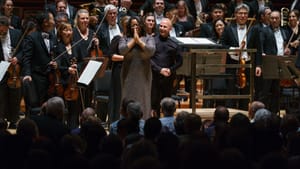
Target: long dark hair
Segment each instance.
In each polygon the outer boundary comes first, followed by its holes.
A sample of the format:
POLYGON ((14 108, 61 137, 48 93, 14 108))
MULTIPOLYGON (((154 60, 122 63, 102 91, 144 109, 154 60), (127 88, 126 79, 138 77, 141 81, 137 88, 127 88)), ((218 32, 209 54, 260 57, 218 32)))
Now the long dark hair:
POLYGON ((144 36, 145 33, 144 32, 143 26, 141 25, 143 25, 140 18, 137 16, 132 16, 129 20, 127 26, 127 37, 133 37, 134 33, 131 28, 131 24, 132 20, 137 20, 138 24, 140 28, 139 36, 144 36))

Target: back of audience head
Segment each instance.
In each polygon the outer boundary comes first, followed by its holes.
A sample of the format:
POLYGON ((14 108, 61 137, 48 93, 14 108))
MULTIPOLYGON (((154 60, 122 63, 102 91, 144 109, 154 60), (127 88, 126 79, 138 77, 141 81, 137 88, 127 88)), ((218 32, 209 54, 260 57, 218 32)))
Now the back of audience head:
POLYGON ((249 108, 248 113, 249 118, 252 119, 253 119, 255 114, 258 109, 265 108, 265 107, 264 103, 263 103, 259 101, 254 101, 250 104, 249 108))
POLYGON ((46 110, 46 113, 47 115, 55 118, 59 120, 62 120, 63 118, 63 116, 65 108, 64 102, 62 98, 60 97, 53 97, 47 100, 46 110))
POLYGON ((165 115, 164 116, 168 117, 169 116, 173 116, 176 110, 176 104, 175 100, 169 97, 166 97, 162 99, 160 103, 161 108, 161 112, 165 115))
POLYGON ((156 117, 150 117, 150 118, 146 120, 144 127, 144 137, 147 139, 151 140, 155 140, 160 133, 162 128, 162 125, 160 120, 156 117))
POLYGON ((130 102, 127 106, 127 108, 128 118, 133 120, 137 120, 141 119, 141 118, 143 114, 142 110, 142 106, 139 102, 135 101, 134 102, 130 102))
POLYGON ((129 103, 131 103, 135 101, 130 99, 125 98, 122 100, 121 111, 120 109, 120 114, 124 116, 125 118, 128 117, 127 108, 129 103))
POLYGON ((250 122, 249 118, 245 115, 241 113, 236 113, 236 114, 232 116, 229 123, 230 125, 230 127, 235 128, 244 128, 246 129, 250 127, 250 122))
POLYGON ((16 134, 22 137, 32 138, 33 139, 38 137, 39 133, 38 128, 36 124, 33 120, 26 118, 22 119, 17 123, 17 125, 16 134))
POLYGON ((81 124, 88 120, 89 117, 94 116, 96 115, 94 114, 96 114, 94 109, 90 107, 86 107, 88 108, 84 109, 80 117, 80 122, 81 124))
POLYGON ((185 133, 184 130, 184 121, 186 117, 187 117, 189 113, 185 111, 180 111, 182 112, 177 113, 174 123, 174 125, 176 132, 177 135, 183 135, 185 133))
POLYGON ((227 123, 229 119, 229 112, 227 108, 223 106, 220 106, 216 107, 216 108, 214 112, 214 118, 213 116, 214 122, 222 122, 227 123))
POLYGON ((277 133, 279 132, 280 124, 280 117, 279 117, 273 113, 272 113, 268 110, 263 108, 258 110, 257 110, 254 117, 254 124, 255 128, 259 130, 260 131, 272 131, 277 133))
POLYGON ((202 124, 202 120, 200 116, 194 113, 190 113, 185 117, 184 122, 184 130, 186 134, 196 134, 200 132, 201 130, 202 124))

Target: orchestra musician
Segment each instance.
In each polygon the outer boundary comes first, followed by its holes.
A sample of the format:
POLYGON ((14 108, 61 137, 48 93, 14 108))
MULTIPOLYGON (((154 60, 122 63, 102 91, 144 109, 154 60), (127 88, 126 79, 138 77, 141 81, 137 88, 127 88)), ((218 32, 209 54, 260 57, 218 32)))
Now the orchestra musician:
POLYGON ((109 45, 111 44, 111 40, 116 36, 121 35, 121 28, 117 22, 116 18, 117 20, 118 11, 117 7, 111 4, 107 4, 104 10, 106 14, 105 20, 104 21, 100 28, 100 29, 97 33, 97 37, 101 40, 100 43, 100 48, 103 52, 104 56, 108 54, 109 45))
POLYGON ((37 98, 29 97, 31 99, 30 103, 26 103, 29 109, 40 107, 48 98, 48 92, 49 83, 48 74, 49 68, 57 68, 57 62, 52 60, 51 56, 50 56, 53 51, 56 41, 56 37, 51 34, 51 32, 54 28, 55 24, 53 14, 50 12, 43 12, 36 15, 37 25, 37 31, 33 32, 26 36, 24 40, 23 51, 24 64, 23 69, 24 77, 22 82, 28 84, 33 87, 33 91, 27 93, 30 94, 34 93, 34 96, 37 96, 37 98))
MULTIPOLYGON (((85 9, 79 9, 76 14, 74 22, 73 35, 73 41, 78 43, 74 48, 74 53, 76 53, 78 57, 77 64, 79 72, 81 72, 89 60, 90 58, 90 53, 91 47, 89 50, 89 47, 91 43, 97 46, 99 45, 99 41, 97 37, 95 35, 94 31, 92 30, 88 27, 89 23, 89 11, 85 9)), ((83 91, 84 98, 84 102, 83 107, 89 107, 91 106, 93 82, 83 91)))
POLYGON ((77 80, 77 73, 78 75, 76 60, 78 60, 78 57, 71 46, 74 45, 73 36, 73 29, 71 24, 62 22, 58 28, 57 36, 58 40, 57 50, 56 52, 56 56, 60 56, 58 63, 61 74, 62 81, 64 88, 64 98, 66 106, 68 110, 65 119, 69 128, 72 129, 78 127, 79 123, 78 118, 79 120, 79 114, 82 110, 81 109, 80 95, 79 90, 76 84, 77 80))
MULTIPOLYGON (((279 11, 272 11, 270 15, 270 26, 263 28, 260 35, 260 39, 262 46, 262 54, 265 55, 276 55, 279 57, 290 54, 290 50, 289 48, 285 46, 289 38, 283 28, 280 26, 281 16, 279 11)), ((279 111, 279 106, 280 88, 280 84, 278 79, 264 79, 263 82, 263 88, 261 92, 261 94, 259 94, 259 101, 263 102, 270 111, 274 113, 278 113, 279 111)))
MULTIPOLYGON (((17 79, 11 79, 16 80, 20 82, 20 63, 22 55, 20 48, 19 47, 15 53, 14 50, 19 42, 22 33, 18 30, 9 28, 9 19, 5 16, 0 16, 0 42, 1 46, 0 53, 0 61, 7 61, 11 63, 10 67, 13 67, 13 69, 11 72, 7 72, 3 79, 0 82, 0 118, 4 119, 5 117, 10 123, 10 128, 16 128, 16 123, 18 119, 18 114, 20 110, 21 90, 21 86, 12 86, 8 85, 8 80, 11 80, 10 78, 19 78, 17 79), (17 71, 18 75, 13 75, 14 73, 13 71, 17 71), (10 77, 15 76, 17 77, 10 77)), ((7 70, 10 71, 10 68, 7 70)))
MULTIPOLYGON (((247 24, 248 20, 248 15, 250 10, 247 4, 242 3, 235 8, 235 22, 231 23, 226 26, 221 38, 221 43, 225 48, 230 49, 257 49, 254 62, 255 72, 257 76, 260 75, 261 69, 260 67, 261 63, 261 56, 259 34, 259 30, 254 28, 250 26, 251 20, 248 26, 247 24)), ((235 78, 231 79, 227 79, 227 94, 249 94, 250 87, 249 80, 249 75, 250 73, 248 68, 244 72, 246 76, 245 83, 245 87, 238 86, 239 77, 235 75, 237 75, 237 68, 227 68, 226 73, 230 74, 235 78)), ((226 61, 227 64, 239 64, 242 60, 246 63, 250 63, 251 57, 247 52, 231 52, 233 53, 228 53, 226 61)), ((226 107, 230 107, 237 108, 244 110, 248 110, 248 100, 244 99, 234 100, 228 99, 226 107)))
POLYGON ((285 47, 289 47, 291 50, 291 55, 295 55, 297 51, 297 49, 299 45, 300 35, 299 16, 300 14, 298 10, 296 9, 289 11, 288 18, 288 24, 282 28, 286 31, 286 34, 288 38, 289 38, 287 44, 287 45, 290 45, 285 47))
POLYGON ((13 13, 14 7, 14 5, 13 0, 3 0, 1 4, 1 15, 3 15, 7 17, 8 17, 9 21, 9 27, 13 29, 17 29, 21 30, 22 28, 21 22, 21 18, 13 13))

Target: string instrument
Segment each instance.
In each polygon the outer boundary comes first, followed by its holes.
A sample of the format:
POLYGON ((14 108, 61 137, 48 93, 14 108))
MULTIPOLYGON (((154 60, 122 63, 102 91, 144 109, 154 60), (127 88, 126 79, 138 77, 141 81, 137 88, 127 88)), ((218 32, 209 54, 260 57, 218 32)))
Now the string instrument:
MULTIPOLYGON (((63 86, 60 81, 61 77, 61 74, 58 68, 52 68, 51 71, 48 76, 48 79, 50 83, 48 90, 48 95, 51 96, 58 96, 62 97, 64 93, 64 89, 63 86)), ((54 60, 53 56, 53 52, 51 52, 52 60, 54 60)))
MULTIPOLYGON (((72 74, 69 76, 68 85, 64 92, 64 99, 67 101, 76 101, 78 99, 79 95, 79 88, 77 87, 77 83, 78 77, 75 75, 72 74)), ((72 58, 70 62, 71 64, 72 65, 77 63, 76 58, 72 58)))
MULTIPOLYGON (((21 71, 20 65, 18 64, 12 65, 14 64, 10 64, 10 66, 9 66, 7 71, 9 75, 8 79, 7 80, 7 84, 9 88, 20 88, 21 86, 20 69, 21 71)), ((13 52, 11 53, 15 53, 14 51, 16 50, 12 50, 13 52)), ((13 56, 16 54, 11 55, 13 56)))
MULTIPOLYGON (((99 45, 96 45, 95 41, 91 40, 88 46, 88 49, 90 57, 87 58, 87 60, 95 60, 102 61, 102 64, 100 70, 98 72, 98 77, 103 77, 108 64, 108 58, 103 56, 103 52, 102 51, 99 47, 99 45)), ((96 35, 99 31, 102 24, 107 14, 106 12, 105 14, 97 28, 94 34, 94 37, 96 37, 96 35)))
POLYGON ((237 74, 237 84, 238 88, 245 88, 247 83, 247 80, 245 72, 246 70, 245 66, 246 62, 244 58, 242 58, 242 50, 244 50, 246 46, 246 37, 250 29, 250 28, 255 20, 256 19, 251 19, 250 23, 245 34, 241 43, 240 48, 241 51, 239 53, 239 63, 241 67, 238 69, 237 74))
MULTIPOLYGON (((21 71, 20 65, 18 64, 12 65, 14 64, 10 64, 10 65, 7 71, 9 75, 7 82, 7 84, 9 88, 20 88, 21 86, 20 69, 21 71)), ((16 46, 11 52, 11 57, 14 57, 20 46, 25 36, 28 32, 29 30, 29 26, 27 26, 21 37, 18 42, 16 46)))

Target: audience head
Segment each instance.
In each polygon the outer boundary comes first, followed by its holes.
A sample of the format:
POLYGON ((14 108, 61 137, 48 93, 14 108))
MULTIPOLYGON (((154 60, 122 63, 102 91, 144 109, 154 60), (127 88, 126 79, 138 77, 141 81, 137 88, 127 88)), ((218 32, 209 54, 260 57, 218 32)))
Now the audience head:
POLYGON ((214 112, 214 122, 222 122, 227 123, 229 119, 229 112, 227 108, 223 106, 220 106, 216 107, 216 108, 214 112))
POLYGON ((154 0, 153 3, 153 8, 156 14, 160 15, 164 13, 165 5, 165 1, 163 0, 154 0))
POLYGON ((46 115, 50 116, 56 119, 61 120, 63 119, 63 116, 65 108, 64 102, 62 98, 55 96, 57 97, 53 97, 47 100, 46 107, 46 115))
POLYGON ((194 113, 190 113, 185 117, 184 122, 184 129, 186 130, 184 130, 186 134, 195 134, 200 132, 201 130, 202 124, 202 120, 200 116, 194 113))
POLYGON ((139 102, 135 101, 130 103, 129 103, 127 107, 128 118, 131 119, 137 120, 141 119, 142 115, 143 115, 142 108, 141 104, 139 102))
POLYGON ((263 103, 259 101, 254 101, 250 104, 249 108, 248 113, 249 118, 252 119, 253 119, 255 114, 258 109, 265 108, 265 107, 264 103, 263 103))
POLYGON ((174 116, 174 114, 176 110, 176 104, 175 100, 169 97, 166 97, 162 99, 160 103, 161 108, 161 112, 165 115, 164 116, 168 117, 169 116, 174 116))
POLYGON ((185 133, 184 130, 184 121, 186 117, 187 117, 189 113, 185 111, 180 111, 180 112, 176 114, 176 119, 175 117, 174 125, 176 132, 177 135, 183 135, 185 133))
POLYGON ((32 138, 33 139, 38 137, 39 133, 38 128, 35 122, 32 120, 28 118, 23 118, 25 119, 22 119, 17 123, 16 134, 19 136, 30 138, 32 138))
POLYGON ((124 116, 125 118, 128 117, 127 108, 129 103, 131 103, 135 101, 130 99, 125 98, 122 100, 121 111, 120 109, 120 114, 124 116))
POLYGON ((144 137, 147 139, 152 140, 156 139, 159 134, 161 133, 162 127, 161 121, 156 117, 150 117, 150 118, 146 120, 144 127, 144 137))
POLYGON ((91 117, 95 117, 95 113, 96 114, 94 109, 91 107, 86 107, 88 108, 84 109, 80 117, 80 124, 81 124, 88 120, 90 116, 91 117))

